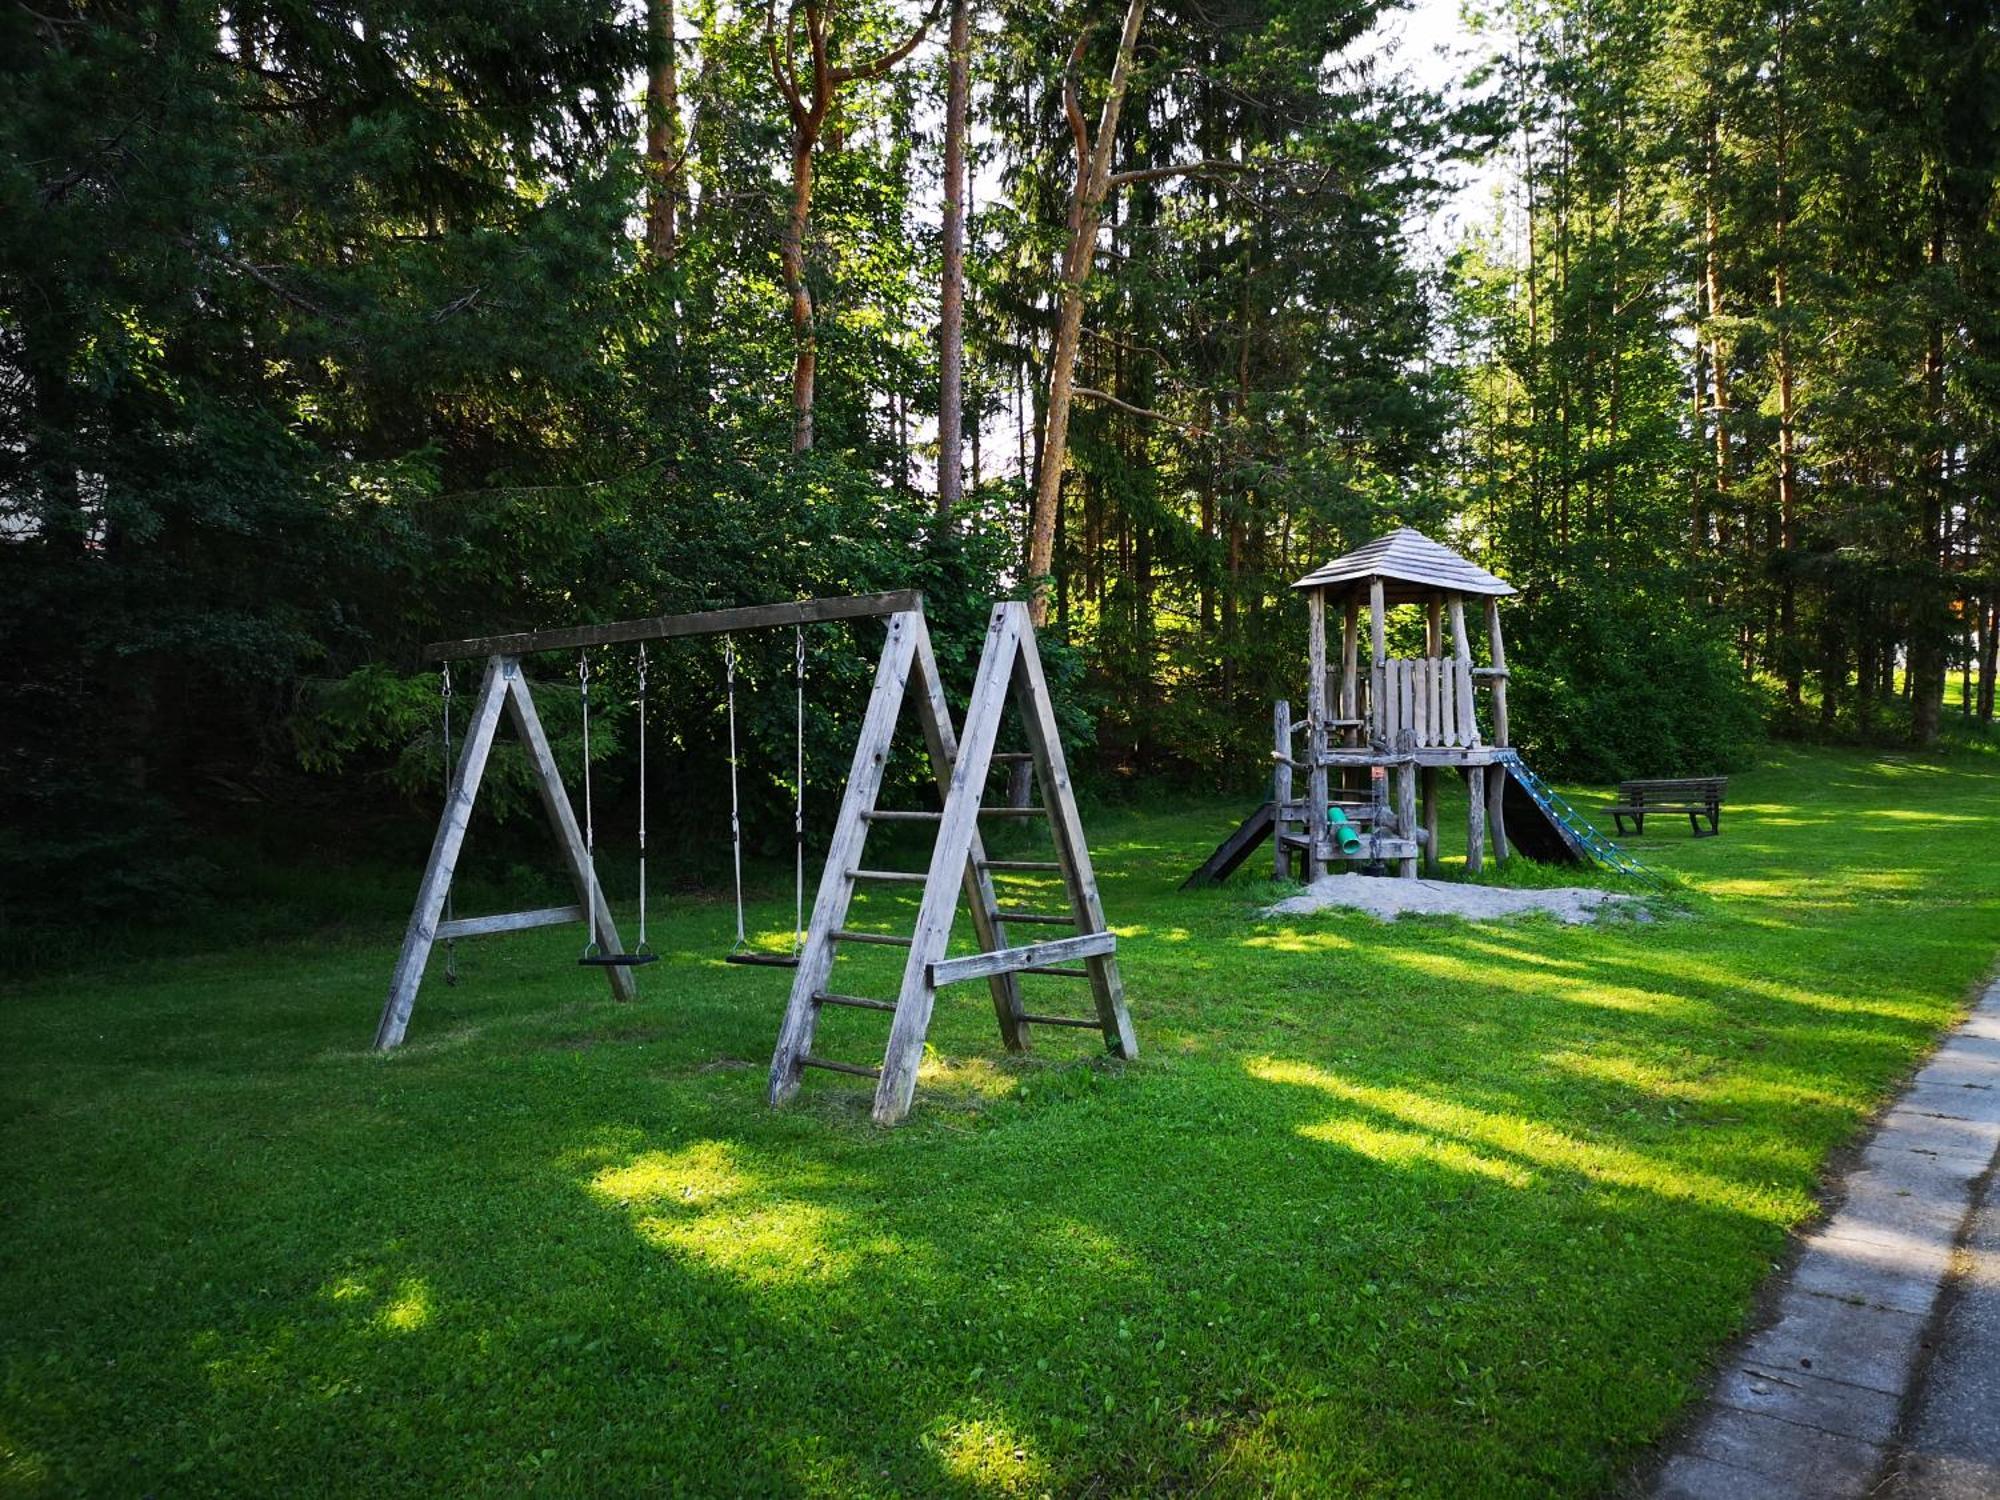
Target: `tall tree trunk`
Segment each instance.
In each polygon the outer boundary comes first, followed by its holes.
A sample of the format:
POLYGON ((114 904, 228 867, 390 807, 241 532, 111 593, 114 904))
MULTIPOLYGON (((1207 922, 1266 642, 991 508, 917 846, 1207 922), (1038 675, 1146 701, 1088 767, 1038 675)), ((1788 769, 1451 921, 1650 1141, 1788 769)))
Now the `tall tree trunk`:
POLYGON ((939 455, 937 506, 940 519, 946 518, 962 498, 963 357, 965 144, 969 92, 970 0, 953 0, 948 41, 948 77, 944 151, 942 280, 940 312, 940 356, 939 455))
MULTIPOLYGON (((1931 576, 1916 602, 1912 626, 1906 686, 1911 702, 1913 740, 1921 747, 1934 744, 1939 732, 1946 674, 1946 641, 1951 627, 1942 596, 1945 585, 1944 522, 1949 444, 1944 433, 1945 413, 1944 331, 1941 319, 1934 315, 1930 322, 1925 364, 1927 418, 1933 437, 1922 504, 1923 567, 1931 576)), ((1943 266, 1945 255, 1944 214, 1940 193, 1929 247, 1928 264, 1935 270, 1943 266)))
MULTIPOLYGON (((1086 150, 1080 131, 1078 175, 1069 213, 1070 240, 1064 261, 1055 337, 1053 344, 1036 489, 1030 511, 1027 565, 1030 587, 1030 618, 1038 626, 1046 622, 1054 543, 1058 525, 1062 478, 1067 453, 1067 431, 1082 318, 1084 289, 1093 264, 1100 213, 1108 188, 1118 123, 1147 0, 1129 0, 1096 134, 1086 150)), ((1080 63, 1081 43, 1074 56, 1080 63)))
POLYGON ((1778 329, 1776 348, 1778 411, 1777 455, 1778 545, 1781 561, 1778 633, 1786 700, 1794 715, 1802 706, 1804 651, 1797 637, 1797 613, 1794 559, 1797 545, 1798 484, 1797 475, 1795 380, 1789 310, 1790 148, 1790 120, 1786 90, 1790 15, 1787 7, 1780 15, 1773 81, 1775 96, 1775 198, 1773 300, 1778 329))
POLYGON ((680 188, 680 134, 674 0, 646 0, 652 53, 646 95, 647 120, 646 163, 648 183, 646 243, 649 254, 662 266, 673 263, 677 239, 677 213, 680 188))

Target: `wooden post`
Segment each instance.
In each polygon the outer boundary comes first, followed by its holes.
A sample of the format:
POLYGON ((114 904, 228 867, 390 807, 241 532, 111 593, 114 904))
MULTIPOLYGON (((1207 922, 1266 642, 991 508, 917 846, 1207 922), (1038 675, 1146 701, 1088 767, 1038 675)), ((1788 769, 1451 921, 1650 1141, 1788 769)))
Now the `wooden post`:
MULTIPOLYGON (((918 690, 917 706, 940 797, 948 795, 958 754, 957 735, 924 616, 915 613, 911 618, 916 645, 914 673, 918 690)), ((992 952, 1009 947, 1008 932, 998 914, 1000 905, 987 864, 983 841, 975 825, 962 883, 978 942, 984 951, 992 952)), ((1030 1040, 1018 975, 1010 972, 990 976, 989 987, 1004 1045, 1011 1051, 1025 1051, 1030 1040)), ((1029 763, 1013 762, 1012 766, 1026 773, 1017 778, 1024 794, 1018 805, 1010 799, 1010 805, 1026 806, 1026 793, 1034 780, 1029 763)))
POLYGON ((1487 767, 1475 765, 1467 768, 1468 814, 1466 869, 1468 874, 1477 875, 1483 871, 1486 827, 1486 795, 1487 767))
MULTIPOLYGON (((1417 825, 1416 808, 1416 787, 1417 767, 1412 757, 1397 768, 1396 789, 1398 834, 1405 839, 1414 840, 1417 825)), ((1418 859, 1413 853, 1399 858, 1398 878, 1415 879, 1418 873, 1418 859)), ((1395 748, 1399 753, 1410 756, 1414 754, 1414 732, 1405 728, 1398 736, 1395 748)))
MULTIPOLYGON (((1019 644, 1013 668, 1014 700, 1032 754, 1076 929, 1082 939, 1109 934, 1092 862, 1067 768, 1053 707, 1027 607, 1016 603, 1003 606, 1019 620, 1019 644)), ((1127 1060, 1138 1055, 1137 1040, 1125 1005, 1122 980, 1112 948, 1085 957, 1099 1025, 1108 1051, 1127 1060)), ((968 736, 974 730, 968 718, 968 736)))
MULTIPOLYGON (((1507 666, 1498 598, 1488 597, 1485 608, 1489 642, 1490 664, 1494 672, 1491 682, 1492 723, 1495 744, 1503 748, 1510 745, 1507 666)), ((1496 767, 1488 777, 1488 818, 1494 855, 1497 861, 1506 862, 1511 853, 1505 825, 1504 795, 1508 777, 1505 767, 1496 767)))
POLYGON ((1273 710, 1273 765, 1272 788, 1273 812, 1273 873, 1275 879, 1288 880, 1292 874, 1291 851, 1285 841, 1286 828, 1285 809, 1293 798, 1293 779, 1290 705, 1288 700, 1277 700, 1273 710))
MULTIPOLYGON (((538 794, 564 856, 580 905, 585 907, 591 931, 602 952, 615 953, 624 951, 603 891, 590 866, 590 856, 525 679, 516 669, 509 678, 508 711, 529 757, 538 794)), ((611 965, 604 970, 615 998, 623 1002, 636 999, 636 987, 630 969, 611 965)))
POLYGON ((374 1042, 376 1050, 390 1050, 403 1040, 446 898, 508 690, 507 677, 518 672, 518 663, 511 657, 491 657, 474 702, 459 759, 395 967, 374 1042))
POLYGON ((1378 576, 1370 580, 1371 701, 1368 728, 1379 735, 1388 721, 1385 712, 1386 609, 1384 580, 1378 576))
POLYGON ((910 1108, 935 998, 928 965, 944 956, 959 897, 962 871, 976 831, 981 804, 1026 613, 1004 605, 995 607, 964 721, 964 728, 939 824, 937 841, 918 912, 877 1087, 873 1112, 877 1123, 892 1124, 910 1108))
POLYGON ((855 868, 867 834, 867 814, 874 809, 915 653, 916 636, 907 613, 889 619, 887 636, 852 761, 841 808, 825 858, 821 880, 772 1061, 767 1096, 772 1105, 782 1104, 798 1090, 802 1058, 810 1054, 819 1012, 816 996, 827 988, 837 951, 832 934, 841 928, 853 894, 855 868))
POLYGON ((1437 768, 1433 766, 1423 766, 1420 773, 1421 817, 1426 840, 1422 858, 1426 873, 1434 873, 1438 867, 1438 837, 1437 768))
POLYGON ((1426 607, 1426 655, 1435 658, 1442 656, 1442 643, 1441 596, 1435 595, 1428 600, 1426 607))
POLYGON ((1315 880, 1325 872, 1320 850, 1327 831, 1328 779, 1325 757, 1328 747, 1325 689, 1327 660, 1326 603, 1325 589, 1314 588, 1308 591, 1309 632, 1308 695, 1308 821, 1306 853, 1306 879, 1315 880))

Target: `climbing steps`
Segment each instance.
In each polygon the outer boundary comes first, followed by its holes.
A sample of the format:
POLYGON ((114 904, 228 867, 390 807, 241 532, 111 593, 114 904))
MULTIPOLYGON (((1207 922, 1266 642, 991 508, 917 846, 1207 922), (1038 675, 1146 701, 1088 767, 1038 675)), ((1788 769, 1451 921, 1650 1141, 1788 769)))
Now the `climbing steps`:
POLYGON ((956 732, 923 617, 915 611, 893 615, 772 1062, 768 1097, 778 1105, 796 1093, 804 1070, 815 1069, 876 1079, 874 1118, 887 1125, 909 1109, 937 991, 942 985, 986 979, 1008 1050, 1025 1050, 1031 1025, 1098 1029, 1113 1054, 1131 1058, 1137 1050, 1115 957, 1116 941, 1105 921, 1042 669, 1024 604, 995 605, 961 733, 956 732), (876 808, 901 708, 911 687, 943 806, 933 812, 876 808), (819 1019, 824 1006, 888 1013, 893 1019, 880 1067, 832 1058, 813 1051, 819 1019), (831 987, 841 944, 890 945, 909 950, 895 999, 846 994, 831 987), (915 926, 909 935, 865 931, 846 925, 857 886, 862 883, 923 885, 915 926), (924 872, 867 865, 862 856, 870 829, 876 824, 936 824, 930 863, 924 872), (988 860, 979 828, 984 818, 1047 820, 1054 848, 1053 860, 988 860), (1025 972, 1087 981, 1095 1014, 1063 1017, 1026 1011, 1018 977, 1025 972), (1047 872, 1061 875, 1067 914, 1001 905, 993 875, 1047 872), (986 786, 994 762, 1026 763, 1040 800, 1025 806, 985 804, 986 786), (953 920, 962 897, 970 910, 979 952, 947 958, 953 920), (1006 709, 1013 706, 1030 748, 1003 752, 994 746, 1006 709), (1022 944, 1010 937, 1009 925, 1067 927, 1069 936, 1022 944))

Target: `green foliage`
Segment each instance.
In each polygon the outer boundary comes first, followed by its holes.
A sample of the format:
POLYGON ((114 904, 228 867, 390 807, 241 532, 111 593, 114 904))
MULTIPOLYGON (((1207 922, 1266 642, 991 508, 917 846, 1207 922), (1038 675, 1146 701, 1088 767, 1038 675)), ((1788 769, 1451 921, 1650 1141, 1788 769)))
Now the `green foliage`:
POLYGON ((1674 602, 1634 591, 1597 593, 1553 592, 1510 614, 1510 721, 1523 726, 1513 735, 1533 764, 1556 774, 1599 783, 1632 777, 1716 774, 1745 767, 1761 737, 1760 703, 1745 682, 1725 632, 1674 602))

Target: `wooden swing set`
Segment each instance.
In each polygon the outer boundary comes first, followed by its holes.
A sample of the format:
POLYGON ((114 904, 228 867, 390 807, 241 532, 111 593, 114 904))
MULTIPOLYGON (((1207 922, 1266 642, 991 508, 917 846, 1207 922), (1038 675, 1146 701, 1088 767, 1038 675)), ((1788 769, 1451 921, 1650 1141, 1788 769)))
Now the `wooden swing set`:
MULTIPOLYGON (((1054 714, 1025 604, 994 605, 961 732, 954 725, 917 591, 903 591, 737 608, 433 644, 425 655, 440 662, 484 657, 486 665, 376 1033, 377 1050, 395 1048, 405 1035, 430 953, 436 942, 571 922, 588 923, 582 963, 602 968, 617 1000, 636 998, 633 970, 656 959, 645 939, 644 698, 641 694, 640 941, 625 949, 597 878, 587 749, 584 762, 585 822, 579 825, 522 671, 522 658, 540 652, 576 649, 587 716, 590 649, 636 644, 644 684, 644 642, 793 627, 802 720, 806 624, 884 617, 886 636, 809 921, 795 938, 794 956, 758 955, 794 966, 791 993, 771 1064, 767 1098, 775 1107, 793 1096, 809 1068, 875 1079, 873 1116, 882 1125, 899 1121, 909 1110, 938 989, 950 984, 986 980, 1005 1047, 1025 1051, 1032 1025, 1098 1029, 1111 1054, 1133 1058, 1137 1048, 1054 714), (575 905, 463 918, 448 911, 453 874, 502 714, 510 718, 526 750, 533 781, 579 899, 575 905), (930 811, 877 808, 903 702, 911 691, 942 806, 930 811), (818 1056, 813 1047, 819 1016, 828 1005, 889 1013, 891 1025, 880 1067, 818 1056), (830 988, 842 943, 892 944, 909 950, 895 998, 848 995, 830 988), (921 884, 917 923, 909 936, 851 930, 844 924, 859 884, 921 884), (937 825, 927 871, 870 868, 863 853, 871 828, 884 822, 937 825), (987 859, 979 827, 985 817, 1046 819, 1055 857, 1041 861, 987 859), (1086 982, 1094 1003, 1089 1017, 1030 1013, 1022 1000, 1022 973, 1086 982), (1059 875, 1067 912, 1004 909, 995 890, 994 873, 1059 875), (995 761, 1029 765, 1040 799, 1023 806, 985 804, 986 786, 995 761), (969 908, 979 952, 953 957, 947 953, 961 895, 969 908), (1003 752, 996 742, 1010 703, 1024 731, 1025 747, 1003 752), (1009 933, 1012 925, 1064 926, 1069 935, 1020 944, 1009 933)), ((738 946, 743 954, 740 834, 732 795, 732 836, 738 848, 738 946)), ((803 892, 803 803, 794 801, 800 906, 803 892)), ((736 775, 732 695, 731 792, 736 775)))

